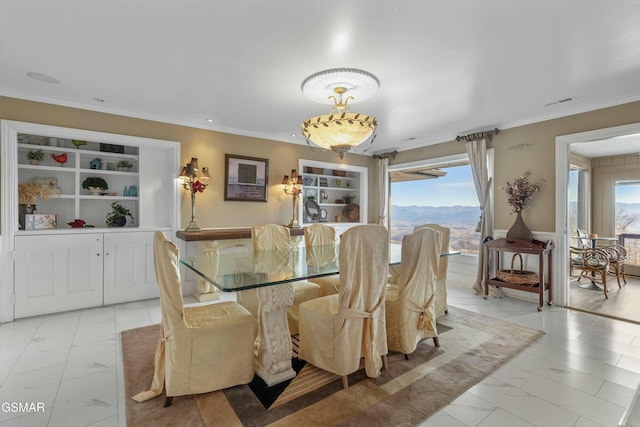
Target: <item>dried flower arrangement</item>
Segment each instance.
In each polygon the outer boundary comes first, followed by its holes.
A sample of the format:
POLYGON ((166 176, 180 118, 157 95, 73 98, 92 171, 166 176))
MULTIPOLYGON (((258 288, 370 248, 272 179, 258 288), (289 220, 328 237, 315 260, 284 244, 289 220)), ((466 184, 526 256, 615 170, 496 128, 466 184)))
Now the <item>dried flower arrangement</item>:
POLYGON ((38 198, 46 200, 51 196, 58 196, 59 194, 57 190, 53 188, 49 187, 43 187, 35 183, 18 183, 18 204, 34 204, 38 198))
POLYGON ((544 179, 536 183, 529 182, 530 171, 527 171, 525 174, 515 179, 512 183, 507 182, 505 186, 499 187, 507 192, 508 200, 507 198, 508 204, 512 207, 513 213, 518 213, 524 209, 533 197, 534 193, 541 190, 544 179))

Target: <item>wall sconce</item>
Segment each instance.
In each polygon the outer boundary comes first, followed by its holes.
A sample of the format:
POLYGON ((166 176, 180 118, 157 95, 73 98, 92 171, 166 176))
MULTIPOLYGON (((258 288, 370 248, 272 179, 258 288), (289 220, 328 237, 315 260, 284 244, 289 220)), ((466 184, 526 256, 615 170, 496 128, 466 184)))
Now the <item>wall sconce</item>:
POLYGON ((192 158, 190 162, 185 165, 182 169, 180 176, 182 183, 184 189, 190 191, 191 199, 191 220, 185 231, 201 231, 200 227, 195 223, 195 194, 198 192, 202 192, 207 188, 210 178, 208 167, 203 167, 201 173, 199 170, 197 158, 192 158), (198 172, 200 172, 200 176, 198 176, 198 172))
POLYGON ((300 227, 298 219, 298 207, 300 195, 302 192, 302 187, 303 183, 302 176, 297 174, 296 170, 292 168, 291 175, 284 175, 282 183, 283 185, 283 191, 287 194, 292 196, 293 209, 293 213, 291 222, 286 226, 292 228, 296 228, 300 227))

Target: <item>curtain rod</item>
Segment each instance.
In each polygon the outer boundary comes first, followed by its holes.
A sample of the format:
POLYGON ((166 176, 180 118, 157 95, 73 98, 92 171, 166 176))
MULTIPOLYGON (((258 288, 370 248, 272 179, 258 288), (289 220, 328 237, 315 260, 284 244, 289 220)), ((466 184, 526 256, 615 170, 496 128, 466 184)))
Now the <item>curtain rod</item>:
POLYGON ((393 161, 398 153, 397 151, 393 151, 391 152, 376 154, 373 156, 375 159, 382 158, 388 158, 393 161))
POLYGON ((497 128, 493 129, 493 130, 474 133, 469 134, 461 136, 456 136, 455 140, 459 142, 460 141, 471 141, 479 139, 485 138, 489 141, 493 141, 492 140, 493 135, 497 135, 501 131, 497 128))

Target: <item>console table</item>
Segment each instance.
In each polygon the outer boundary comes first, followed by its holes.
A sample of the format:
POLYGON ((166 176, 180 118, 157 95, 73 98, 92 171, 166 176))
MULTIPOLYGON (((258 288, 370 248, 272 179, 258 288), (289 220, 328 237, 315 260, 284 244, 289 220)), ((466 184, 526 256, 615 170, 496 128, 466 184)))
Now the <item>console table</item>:
POLYGON ((544 291, 548 290, 548 297, 547 304, 552 306, 552 252, 555 246, 552 240, 545 242, 535 240, 531 241, 499 239, 494 240, 489 236, 483 244, 484 256, 484 263, 485 275, 483 280, 484 292, 483 298, 487 299, 489 291, 489 284, 497 287, 507 288, 539 294, 539 300, 538 311, 542 311, 544 304, 544 291), (537 254, 539 258, 538 265, 538 275, 539 283, 532 286, 528 286, 501 280, 495 277, 490 279, 489 264, 492 255, 494 259, 495 272, 500 271, 501 259, 501 253, 506 253, 537 254))
MULTIPOLYGON (((184 241, 203 241, 220 240, 243 239, 247 239, 251 238, 251 227, 238 227, 236 228, 227 228, 203 229, 200 231, 192 231, 178 230, 175 236, 184 241)), ((301 226, 297 228, 290 228, 290 232, 291 236, 300 236, 304 235, 304 230, 301 226)))

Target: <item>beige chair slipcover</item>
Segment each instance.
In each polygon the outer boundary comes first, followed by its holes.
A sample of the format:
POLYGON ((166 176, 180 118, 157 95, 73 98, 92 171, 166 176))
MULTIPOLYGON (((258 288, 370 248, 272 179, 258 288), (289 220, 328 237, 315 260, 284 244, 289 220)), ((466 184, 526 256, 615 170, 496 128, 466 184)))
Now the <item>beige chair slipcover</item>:
MULTIPOLYGON (((436 286, 437 292, 435 305, 436 317, 440 317, 443 313, 448 313, 447 294, 446 284, 447 280, 448 258, 445 256, 440 259, 438 273, 438 280, 436 286)), ((414 227, 413 231, 422 228, 430 228, 440 232, 442 236, 442 246, 440 251, 441 253, 449 251, 450 229, 436 224, 425 224, 414 227)), ((400 269, 400 265, 395 265, 390 268, 391 277, 389 279, 390 284, 395 285, 399 279, 400 269)))
MULTIPOLYGON (((252 244, 255 255, 264 251, 271 251, 275 250, 288 251, 291 249, 291 240, 290 231, 287 227, 275 224, 268 224, 252 227, 252 244)), ((316 284, 306 281, 297 281, 292 283, 294 292, 294 298, 292 306, 288 308, 287 315, 291 335, 298 334, 298 312, 300 303, 318 297, 321 288, 316 284)), ((238 292, 238 302, 250 311, 255 316, 256 320, 259 319, 259 300, 256 288, 238 292)), ((263 266, 256 265, 256 272, 268 273, 263 266)), ((260 255, 255 259, 260 261, 260 255)))
MULTIPOLYGON (((309 226, 305 227, 304 232, 305 245, 307 253, 307 264, 313 266, 315 265, 320 266, 332 261, 330 247, 336 243, 336 231, 334 227, 324 224, 316 223, 309 226)), ((309 281, 320 286, 320 297, 338 293, 340 280, 339 275, 333 275, 309 279, 309 281)))
POLYGON ((204 393, 250 382, 254 375, 254 365, 253 345, 256 333, 254 320, 247 310, 235 302, 226 302, 194 307, 184 307, 183 302, 178 265, 178 247, 160 231, 156 231, 154 238, 154 260, 156 276, 159 285, 162 319, 160 330, 161 336, 157 346, 155 357, 155 372, 150 390, 136 394, 133 399, 140 402, 150 399, 161 394, 165 385, 168 404, 171 397, 191 394, 204 393))
POLYGON ((360 225, 351 228, 341 235, 339 260, 340 266, 340 294, 329 295, 300 304, 300 357, 318 367, 343 377, 343 387, 349 387, 345 376, 358 370, 363 356, 367 377, 379 377, 384 356, 386 363, 387 345, 385 322, 385 288, 388 271, 388 234, 385 226, 375 225, 360 225))
POLYGON ((387 338, 389 350, 407 354, 413 353, 421 340, 427 338, 434 338, 434 344, 438 347, 435 304, 437 275, 440 258, 442 236, 440 232, 430 228, 421 228, 403 237, 401 271, 397 286, 389 288, 386 295, 386 322, 387 338))

